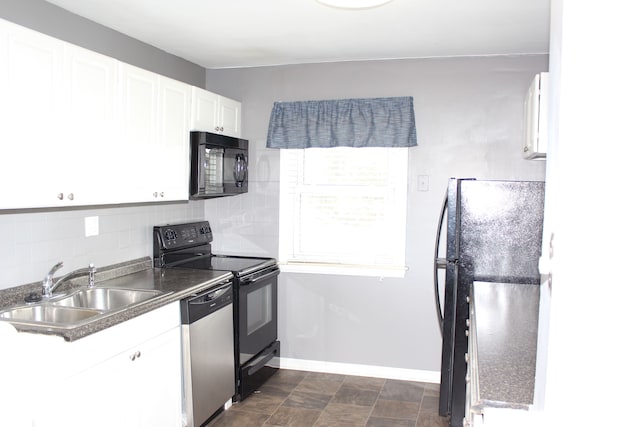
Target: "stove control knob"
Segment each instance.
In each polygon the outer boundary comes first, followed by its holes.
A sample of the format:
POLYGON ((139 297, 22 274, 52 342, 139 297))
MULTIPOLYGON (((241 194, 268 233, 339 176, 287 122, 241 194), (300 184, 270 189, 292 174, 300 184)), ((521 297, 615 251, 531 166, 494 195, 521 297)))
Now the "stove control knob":
POLYGON ((165 238, 168 240, 175 240, 177 236, 175 231, 171 229, 169 229, 165 231, 165 238))

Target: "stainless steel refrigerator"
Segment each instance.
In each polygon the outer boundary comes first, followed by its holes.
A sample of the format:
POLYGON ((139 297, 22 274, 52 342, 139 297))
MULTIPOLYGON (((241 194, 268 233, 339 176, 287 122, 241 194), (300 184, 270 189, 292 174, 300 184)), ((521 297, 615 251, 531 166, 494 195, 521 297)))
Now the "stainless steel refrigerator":
POLYGON ((441 378, 439 412, 441 416, 450 416, 450 426, 462 427, 464 418, 466 389, 466 366, 465 355, 468 351, 467 326, 469 310, 467 297, 472 283, 476 281, 528 284, 540 284, 538 266, 541 250, 544 198, 544 182, 504 181, 484 181, 472 179, 453 179, 449 181, 446 197, 443 205, 436 240, 434 263, 434 279, 435 295, 442 336, 441 378), (437 255, 446 218, 446 258, 441 258, 437 255), (444 303, 441 304, 441 287, 438 269, 445 269, 444 292, 444 303))

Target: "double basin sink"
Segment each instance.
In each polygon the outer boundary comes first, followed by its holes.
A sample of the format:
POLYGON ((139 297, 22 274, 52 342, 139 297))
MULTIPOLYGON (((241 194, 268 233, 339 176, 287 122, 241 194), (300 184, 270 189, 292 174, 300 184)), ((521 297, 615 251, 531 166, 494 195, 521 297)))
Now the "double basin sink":
POLYGON ((56 296, 44 301, 10 308, 0 311, 0 319, 19 324, 26 325, 60 328, 73 328, 97 320, 99 316, 104 316, 112 314, 148 301, 161 295, 162 291, 149 290, 94 287, 96 288, 83 288, 64 295, 56 296))

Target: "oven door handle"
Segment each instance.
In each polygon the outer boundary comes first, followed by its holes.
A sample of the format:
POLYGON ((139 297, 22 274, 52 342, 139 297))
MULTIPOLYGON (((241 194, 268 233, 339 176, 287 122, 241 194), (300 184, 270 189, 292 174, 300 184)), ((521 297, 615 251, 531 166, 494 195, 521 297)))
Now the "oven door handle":
POLYGON ((252 279, 241 282, 241 285, 244 286, 250 285, 258 281, 260 281, 265 280, 278 275, 280 272, 279 268, 265 275, 262 275, 254 279, 252 279))
POLYGON ((263 356, 258 360, 251 367, 248 371, 248 375, 252 375, 261 369, 270 361, 276 356, 278 349, 276 348, 278 347, 274 348, 268 353, 263 356))

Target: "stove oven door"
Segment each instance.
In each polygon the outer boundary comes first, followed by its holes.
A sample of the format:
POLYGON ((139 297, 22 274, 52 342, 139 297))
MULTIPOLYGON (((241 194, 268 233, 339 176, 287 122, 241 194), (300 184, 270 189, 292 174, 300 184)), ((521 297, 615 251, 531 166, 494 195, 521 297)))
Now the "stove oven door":
POLYGON ((273 374, 278 369, 279 343, 277 339, 277 277, 280 271, 277 267, 266 272, 258 272, 240 280, 238 288, 238 302, 237 307, 238 317, 237 340, 238 350, 237 354, 238 382, 239 387, 237 399, 241 400, 250 394, 273 374))

